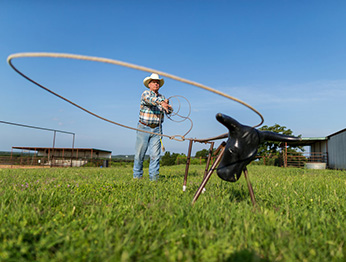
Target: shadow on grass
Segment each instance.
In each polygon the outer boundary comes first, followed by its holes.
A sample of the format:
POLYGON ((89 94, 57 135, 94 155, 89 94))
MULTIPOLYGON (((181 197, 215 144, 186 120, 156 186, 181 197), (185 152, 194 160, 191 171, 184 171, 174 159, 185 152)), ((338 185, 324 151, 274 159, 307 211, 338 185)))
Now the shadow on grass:
POLYGON ((247 249, 245 249, 240 251, 232 253, 231 255, 224 260, 222 261, 231 262, 267 262, 271 261, 267 258, 264 258, 260 256, 254 251, 247 249))
POLYGON ((232 202, 239 202, 246 201, 250 200, 249 190, 248 192, 247 188, 241 187, 238 188, 233 188, 229 191, 230 197, 229 195, 229 200, 232 202))
MULTIPOLYGON (((185 175, 185 173, 183 172, 178 172, 180 173, 165 175, 167 174, 161 174, 160 172, 160 178, 165 178, 178 177, 182 177, 182 179, 185 175)), ((199 177, 197 176, 201 177, 201 181, 203 178, 203 174, 200 172, 194 171, 190 171, 188 174, 188 180, 190 176, 191 177, 199 177)))

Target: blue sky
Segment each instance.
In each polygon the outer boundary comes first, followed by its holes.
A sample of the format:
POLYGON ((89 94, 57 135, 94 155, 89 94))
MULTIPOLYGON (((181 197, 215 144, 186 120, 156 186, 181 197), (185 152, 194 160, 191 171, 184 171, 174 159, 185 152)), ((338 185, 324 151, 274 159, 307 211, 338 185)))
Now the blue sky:
MULTIPOLYGON (((63 1, 18 1, 2 0, 0 4, 0 115, 0 120, 67 131, 76 133, 75 146, 110 150, 115 154, 134 154, 135 131, 110 124, 95 118, 44 91, 23 78, 11 69, 6 60, 10 54, 25 52, 51 52, 76 54, 109 58, 149 67, 201 83, 242 100, 257 109, 264 116, 264 126, 278 124, 291 129, 295 135, 306 137, 324 137, 345 128, 346 70, 346 1, 204 1, 63 1)), ((141 92, 145 90, 142 81, 149 73, 112 65, 93 62, 51 58, 21 58, 13 61, 16 67, 43 85, 100 115, 125 125, 136 127, 138 119, 139 100, 141 92)), ((167 97, 178 95, 186 97, 190 101, 193 129, 186 137, 205 138, 227 132, 216 120, 215 115, 220 112, 230 115, 242 123, 251 126, 258 124, 260 120, 256 114, 239 104, 201 89, 168 79, 160 91, 167 97)), ((10 151, 12 146, 52 146, 53 133, 49 132, 0 124, 0 151, 10 151)), ((189 128, 189 122, 177 123, 165 119, 164 133, 170 135, 184 134, 189 128)), ((163 139, 167 151, 187 154, 188 143, 163 139)), ((65 134, 57 134, 56 147, 71 147, 72 136, 65 134)), ((181 114, 188 111, 188 103, 181 98, 181 114)), ((196 143, 193 152, 208 147, 196 143)), ((173 106, 178 106, 178 101, 172 100, 173 106)))

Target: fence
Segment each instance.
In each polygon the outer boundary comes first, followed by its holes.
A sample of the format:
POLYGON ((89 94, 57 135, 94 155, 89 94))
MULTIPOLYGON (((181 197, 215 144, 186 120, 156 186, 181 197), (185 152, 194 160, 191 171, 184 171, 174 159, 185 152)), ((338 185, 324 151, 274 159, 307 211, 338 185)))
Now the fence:
POLYGON ((287 153, 286 161, 286 165, 284 166, 304 167, 306 163, 324 163, 328 164, 328 156, 326 152, 321 152, 301 153, 297 153, 293 152, 295 153, 287 153))
MULTIPOLYGON (((51 158, 38 156, 35 154, 16 155, 11 156, 0 156, 0 165, 23 166, 38 166, 61 167, 70 167, 93 166, 100 166, 107 167, 111 165, 111 161, 107 159, 83 158, 51 158)), ((308 153, 302 152, 298 153, 294 152, 290 152, 281 156, 265 157, 257 157, 262 160, 260 164, 267 165, 276 165, 286 167, 305 167, 305 163, 324 163, 328 164, 328 156, 326 152, 318 152, 308 153)), ((198 157, 200 158, 192 158, 196 164, 205 164, 206 158, 198 157)), ((186 157, 179 156, 175 164, 186 164, 186 157)), ((214 158, 212 158, 213 163, 214 158)))
POLYGON ((51 158, 38 156, 35 154, 32 155, 27 154, 23 155, 5 156, 0 156, 0 165, 6 166, 10 166, 17 167, 15 166, 44 167, 77 167, 88 166, 93 167, 91 166, 98 167, 109 167, 110 163, 109 159, 93 158, 55 158, 57 157, 51 158))
POLYGON ((269 157, 258 157, 258 159, 261 159, 261 164, 263 160, 263 165, 275 165, 285 167, 297 167, 301 168, 305 167, 306 163, 324 163, 328 164, 328 154, 325 152, 313 152, 309 153, 305 152, 288 152, 280 155, 279 156, 277 155, 269 157))

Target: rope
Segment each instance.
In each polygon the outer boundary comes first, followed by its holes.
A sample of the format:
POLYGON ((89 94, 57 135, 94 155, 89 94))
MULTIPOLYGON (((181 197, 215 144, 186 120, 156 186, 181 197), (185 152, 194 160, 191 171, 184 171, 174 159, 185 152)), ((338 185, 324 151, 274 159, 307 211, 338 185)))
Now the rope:
POLYGON ((92 61, 112 64, 130 68, 151 73, 156 73, 162 76, 166 77, 188 84, 198 87, 211 92, 217 94, 241 104, 248 108, 254 112, 261 118, 261 122, 254 127, 260 126, 264 121, 263 116, 255 109, 251 106, 244 102, 238 99, 226 94, 207 86, 176 76, 160 71, 153 69, 112 59, 89 56, 61 53, 48 53, 41 52, 37 53, 19 53, 10 55, 7 59, 7 61, 12 68, 19 74, 28 80, 41 88, 65 101, 80 109, 93 116, 110 123, 126 128, 147 133, 159 135, 163 137, 167 137, 174 140, 178 141, 191 140, 195 141, 204 142, 208 141, 222 138, 227 137, 227 134, 222 134, 222 135, 205 139, 200 139, 186 138, 185 136, 187 133, 183 136, 179 135, 170 136, 137 129, 133 127, 127 126, 113 121, 96 114, 88 110, 77 104, 58 94, 49 89, 30 78, 20 71, 12 64, 12 60, 16 58, 31 57, 43 57, 62 58, 82 60, 92 61))
POLYGON ((168 114, 166 115, 168 119, 174 122, 180 123, 181 122, 185 122, 183 121, 189 120, 190 122, 190 126, 189 130, 182 136, 184 137, 192 130, 193 126, 193 122, 189 117, 191 113, 191 105, 188 99, 183 96, 180 95, 177 95, 169 97, 169 101, 171 101, 172 98, 176 98, 178 100, 179 104, 179 105, 178 109, 173 112, 172 113, 168 115, 168 114), (181 105, 180 101, 178 97, 185 99, 188 104, 189 108, 189 112, 188 112, 187 116, 183 116, 179 114, 181 106, 181 105), (174 120, 173 117, 176 116, 177 116, 181 118, 183 120, 174 120))

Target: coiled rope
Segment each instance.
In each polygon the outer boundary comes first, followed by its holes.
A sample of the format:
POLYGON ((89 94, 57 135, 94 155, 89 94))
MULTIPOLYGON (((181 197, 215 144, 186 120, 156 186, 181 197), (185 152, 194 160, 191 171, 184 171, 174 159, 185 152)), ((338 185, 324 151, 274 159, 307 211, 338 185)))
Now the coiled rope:
POLYGON ((117 65, 134 69, 151 73, 155 73, 165 77, 198 87, 211 92, 217 94, 241 104, 248 108, 254 112, 261 118, 261 122, 254 127, 260 126, 264 121, 263 116, 255 109, 251 106, 241 100, 209 87, 196 82, 192 81, 157 70, 133 64, 112 59, 97 57, 80 55, 61 53, 50 53, 40 52, 36 53, 29 52, 31 53, 19 53, 10 55, 7 59, 7 61, 12 68, 19 74, 28 80, 41 88, 67 102, 93 116, 110 123, 126 128, 147 133, 155 134, 172 139, 178 141, 191 140, 201 142, 205 142, 209 141, 223 138, 227 137, 227 133, 214 137, 204 139, 200 139, 186 138, 185 135, 175 135, 171 136, 163 134, 159 134, 151 132, 140 130, 136 128, 124 125, 114 121, 108 119, 96 114, 60 95, 56 93, 44 86, 35 81, 27 76, 19 70, 12 64, 12 60, 16 58, 33 57, 41 57, 62 58, 82 60, 92 61, 117 65))

